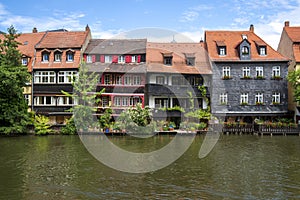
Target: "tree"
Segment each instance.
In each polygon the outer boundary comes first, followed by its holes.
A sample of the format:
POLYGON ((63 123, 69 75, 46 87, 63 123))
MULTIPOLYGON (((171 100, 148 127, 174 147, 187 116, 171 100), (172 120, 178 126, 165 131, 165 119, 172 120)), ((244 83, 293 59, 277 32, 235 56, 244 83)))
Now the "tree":
POLYGON ((43 115, 37 115, 36 114, 34 123, 35 129, 35 135, 46 135, 52 133, 51 126, 49 122, 50 122, 49 118, 43 115))
POLYGON ((99 103, 100 99, 98 97, 104 92, 104 88, 101 92, 96 92, 96 85, 99 79, 98 75, 93 72, 89 72, 88 68, 85 62, 81 62, 80 64, 78 78, 73 81, 73 94, 64 91, 60 91, 64 94, 69 97, 71 97, 79 103, 68 111, 73 112, 73 116, 76 127, 79 131, 86 131, 90 128, 93 128, 99 124, 94 118, 93 114, 96 110, 95 105, 99 103))
POLYGON ((300 102, 300 70, 298 69, 299 70, 291 71, 289 72, 288 76, 288 80, 291 84, 293 88, 294 99, 296 102, 300 102))
POLYGON ((4 39, 0 41, 0 97, 0 134, 4 134, 8 135, 13 134, 20 134, 26 132, 26 129, 29 122, 28 107, 27 103, 23 94, 23 88, 30 79, 30 75, 27 70, 27 67, 21 65, 21 52, 17 49, 20 44, 16 40, 19 35, 12 25, 8 30, 7 34, 3 33, 4 39))

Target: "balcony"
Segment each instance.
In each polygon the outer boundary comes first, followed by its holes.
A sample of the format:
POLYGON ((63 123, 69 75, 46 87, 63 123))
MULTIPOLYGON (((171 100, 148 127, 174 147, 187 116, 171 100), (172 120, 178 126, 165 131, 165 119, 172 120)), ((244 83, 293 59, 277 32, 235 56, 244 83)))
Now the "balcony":
POLYGON ((36 84, 33 86, 33 90, 34 94, 47 93, 61 93, 62 90, 70 93, 73 92, 73 86, 70 84, 36 84))
POLYGON ((105 89, 105 93, 133 93, 131 94, 140 93, 144 94, 144 89, 145 89, 144 85, 129 86, 121 85, 102 85, 102 84, 97 86, 97 91, 101 91, 104 87, 105 89))

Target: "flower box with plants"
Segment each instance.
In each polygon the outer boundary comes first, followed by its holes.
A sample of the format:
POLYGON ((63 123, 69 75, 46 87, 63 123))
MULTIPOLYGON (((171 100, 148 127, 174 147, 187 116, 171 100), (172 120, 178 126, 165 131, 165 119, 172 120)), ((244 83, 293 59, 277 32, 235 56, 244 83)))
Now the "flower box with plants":
POLYGON ((263 77, 265 76, 256 76, 256 78, 254 79, 262 80, 266 79, 263 77))
POLYGON ((223 80, 227 80, 231 79, 231 76, 228 76, 226 75, 222 77, 223 80))
POLYGON ((283 78, 280 76, 274 76, 270 79, 275 80, 281 80, 283 78))

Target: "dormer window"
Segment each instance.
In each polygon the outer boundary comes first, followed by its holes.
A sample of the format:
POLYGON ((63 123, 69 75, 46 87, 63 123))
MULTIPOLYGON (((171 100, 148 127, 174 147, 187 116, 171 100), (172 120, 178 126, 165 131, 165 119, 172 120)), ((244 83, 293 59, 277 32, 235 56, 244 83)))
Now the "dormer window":
POLYGON ((42 62, 49 62, 49 60, 50 52, 46 51, 43 51, 42 54, 42 62))
POLYGON ((28 62, 28 58, 26 57, 22 57, 22 64, 23 66, 27 66, 28 62))
POLYGON ((195 64, 195 54, 193 53, 187 53, 185 54, 186 60, 186 65, 190 66, 194 66, 195 64))
POLYGON ((257 51, 260 56, 266 56, 267 54, 267 49, 266 44, 262 41, 255 41, 256 47, 257 47, 257 51))
POLYGON ((163 59, 164 65, 172 65, 172 60, 173 56, 172 53, 167 53, 163 54, 163 59))
POLYGON ((226 43, 225 45, 224 41, 216 41, 217 48, 219 56, 226 56, 227 52, 226 51, 226 43))
POLYGON ((251 48, 250 43, 246 38, 239 44, 238 49, 241 61, 242 60, 250 60, 251 58, 251 48))
POLYGON ((245 46, 243 46, 242 49, 242 54, 244 55, 248 55, 249 53, 249 47, 245 46))
POLYGON ((54 61, 57 62, 61 62, 62 52, 60 50, 56 50, 54 53, 54 61))
POLYGON ((74 51, 69 50, 68 52, 67 50, 66 57, 66 61, 69 62, 73 62, 74 60, 74 51))
POLYGON ((265 56, 266 54, 266 47, 264 46, 260 46, 259 49, 259 53, 261 56, 265 56))

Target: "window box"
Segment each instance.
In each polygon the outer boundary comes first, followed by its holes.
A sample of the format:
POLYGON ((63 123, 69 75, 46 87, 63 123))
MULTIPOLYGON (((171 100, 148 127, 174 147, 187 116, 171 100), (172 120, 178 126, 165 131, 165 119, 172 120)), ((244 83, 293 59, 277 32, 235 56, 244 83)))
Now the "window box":
POLYGON ((265 79, 264 76, 256 76, 256 79, 260 80, 264 80, 265 79))
POLYGON ((251 77, 249 76, 244 76, 240 79, 251 79, 251 77))
POLYGON ((246 102, 244 102, 239 105, 244 106, 245 106, 249 104, 246 102))
POLYGON ((279 105, 281 103, 277 102, 272 102, 272 105, 279 105))
POLYGON ((232 78, 229 76, 223 76, 222 79, 224 80, 228 80, 232 78))
POLYGON ((263 102, 256 102, 256 104, 257 106, 264 105, 263 102))
POLYGON ((272 80, 282 80, 282 77, 280 76, 274 76, 273 75, 272 80))

